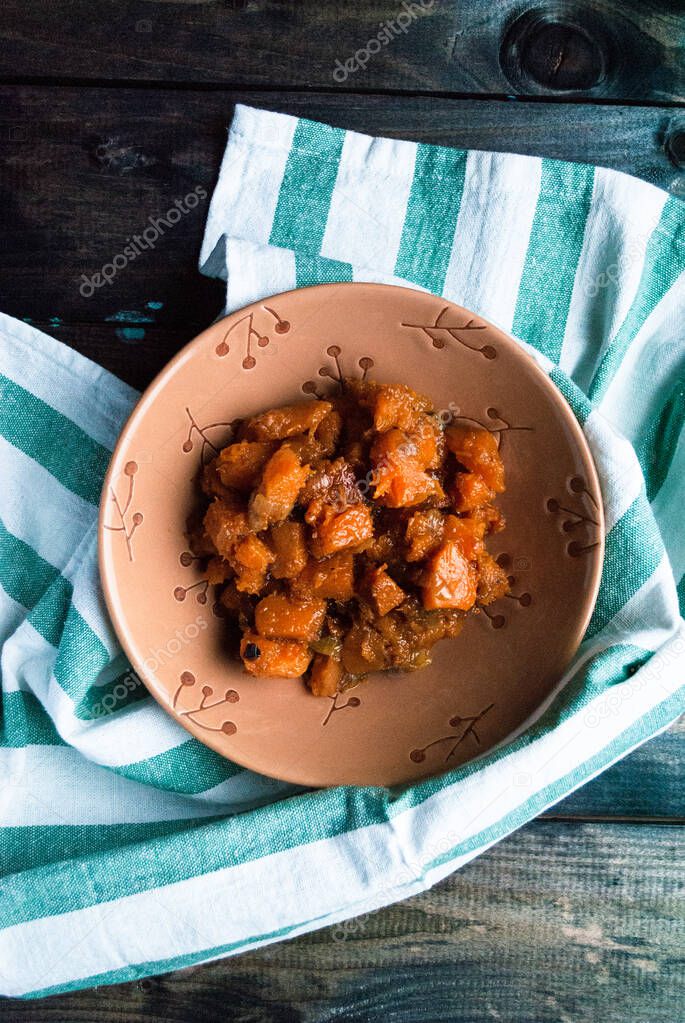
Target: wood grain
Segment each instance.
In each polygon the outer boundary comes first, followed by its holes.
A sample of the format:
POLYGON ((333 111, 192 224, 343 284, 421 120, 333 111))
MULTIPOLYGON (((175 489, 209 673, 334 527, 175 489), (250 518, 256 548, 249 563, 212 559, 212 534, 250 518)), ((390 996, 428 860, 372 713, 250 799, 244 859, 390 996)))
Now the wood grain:
POLYGON ((235 958, 141 982, 30 1002, 0 1001, 0 1020, 15 1023, 61 1023, 64 1019, 118 1023, 164 1023, 200 1019, 205 1023, 309 1023, 419 1023, 642 1023, 679 1023, 682 1006, 684 921, 682 859, 685 854, 685 832, 673 827, 570 825, 537 821, 511 836, 430 891, 367 916, 235 958))
POLYGON ((591 4, 562 0, 526 5, 514 0, 485 4, 478 0, 421 0, 404 4, 399 0, 349 0, 344 5, 330 0, 134 0, 125 4, 110 0, 93 4, 83 0, 4 0, 0 34, 0 74, 7 77, 195 83, 357 91, 386 90, 493 95, 515 94, 648 101, 683 100, 683 5, 632 0, 596 0, 591 4))
POLYGON ((209 199, 216 177, 234 104, 237 100, 324 120, 363 131, 457 146, 513 151, 587 160, 627 171, 667 187, 685 183, 663 148, 673 121, 672 111, 620 106, 577 105, 570 108, 556 104, 320 94, 241 93, 218 91, 6 86, 0 92, 0 190, 3 212, 0 228, 4 272, 0 285, 0 309, 19 318, 28 317, 80 350, 91 352, 135 386, 143 387, 176 349, 211 322, 222 307, 221 285, 198 274, 197 261, 209 199), (90 297, 81 296, 79 286, 122 250, 128 239, 199 185, 208 195, 159 239, 153 251, 146 251, 90 297), (122 318, 146 331, 142 343, 120 350, 122 318), (147 306, 149 300, 163 305, 152 317, 147 306))

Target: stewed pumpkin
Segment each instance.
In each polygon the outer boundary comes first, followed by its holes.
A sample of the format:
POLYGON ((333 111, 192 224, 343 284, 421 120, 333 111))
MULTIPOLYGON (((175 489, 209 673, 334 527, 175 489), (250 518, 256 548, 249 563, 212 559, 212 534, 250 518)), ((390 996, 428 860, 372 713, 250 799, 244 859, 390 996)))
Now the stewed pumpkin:
POLYGON ((239 653, 246 671, 253 676, 305 679, 313 695, 332 697, 376 671, 415 670, 430 663, 432 647, 440 640, 457 636, 468 616, 508 593, 507 575, 485 546, 490 536, 504 528, 504 518, 495 501, 505 488, 505 473, 496 437, 484 428, 436 414, 430 400, 405 385, 345 379, 340 395, 274 408, 234 425, 232 439, 200 473, 203 508, 193 516, 187 535, 194 553, 207 565, 207 582, 218 585, 218 604, 240 634, 239 653))

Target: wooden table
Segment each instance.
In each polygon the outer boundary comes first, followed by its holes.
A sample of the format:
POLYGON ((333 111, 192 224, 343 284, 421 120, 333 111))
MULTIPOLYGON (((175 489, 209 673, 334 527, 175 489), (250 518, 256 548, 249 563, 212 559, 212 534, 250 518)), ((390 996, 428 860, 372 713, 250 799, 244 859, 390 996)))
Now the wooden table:
MULTIPOLYGON (((222 285, 198 275, 196 267, 207 203, 186 217, 106 287, 85 299, 78 286, 122 248, 127 237, 199 184, 211 194, 235 101, 325 120, 344 127, 438 143, 586 160, 628 171, 685 197, 684 16, 683 0, 608 0, 553 2, 528 9, 517 1, 427 0, 405 6, 398 0, 336 4, 309 0, 98 0, 4 0, 0 14, 0 148, 2 199, 0 309, 37 325, 141 388, 178 348, 212 320, 222 305, 222 285), (408 28, 357 69, 380 25, 410 11, 408 28)), ((328 1021, 505 1021, 509 1023, 675 1023, 683 1019, 683 830, 683 731, 675 727, 432 890, 369 917, 192 971, 30 1003, 0 1001, 0 1021, 328 1021)))

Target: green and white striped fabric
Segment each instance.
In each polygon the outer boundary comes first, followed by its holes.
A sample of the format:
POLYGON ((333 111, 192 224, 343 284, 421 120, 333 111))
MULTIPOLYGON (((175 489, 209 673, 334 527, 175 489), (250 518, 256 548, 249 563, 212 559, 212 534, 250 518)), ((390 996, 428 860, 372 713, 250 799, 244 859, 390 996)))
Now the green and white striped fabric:
POLYGON ((424 890, 664 728, 684 709, 685 624, 680 617, 673 569, 683 591, 685 547, 679 498, 685 465, 682 316, 685 305, 684 204, 644 183, 601 169, 508 155, 458 151, 371 138, 280 115, 238 107, 208 222, 201 266, 228 279, 227 309, 297 285, 349 279, 408 282, 458 301, 514 332, 538 357, 571 403, 591 444, 601 477, 607 522, 606 558, 599 601, 583 644, 558 693, 524 735, 473 763, 403 791, 352 788, 307 792, 241 770, 190 739, 147 695, 120 653, 102 603, 96 567, 96 519, 100 485, 116 436, 137 396, 129 388, 69 349, 23 323, 0 315, 0 625, 3 643, 0 736, 0 994, 29 996, 127 980, 217 958, 345 919, 424 890))

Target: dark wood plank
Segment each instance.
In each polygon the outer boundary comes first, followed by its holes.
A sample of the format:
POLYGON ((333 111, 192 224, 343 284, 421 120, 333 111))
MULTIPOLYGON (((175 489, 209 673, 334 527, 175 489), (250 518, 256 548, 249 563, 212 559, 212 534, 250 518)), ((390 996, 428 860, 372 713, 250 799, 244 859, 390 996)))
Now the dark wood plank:
POLYGON ((373 4, 355 0, 342 4, 327 0, 175 0, 134 0, 125 4, 107 0, 94 4, 81 0, 5 0, 0 35, 0 74, 11 77, 106 79, 361 90, 385 89, 468 94, 511 94, 663 101, 683 99, 683 7, 677 3, 646 3, 641 0, 596 0, 582 5, 574 0, 555 0, 526 6, 515 0, 486 5, 479 0, 381 0, 373 4))
POLYGON ((64 1019, 122 1023, 165 1023, 202 1018, 203 1023, 308 1023, 389 1023, 493 1023, 677 1023, 682 1018, 684 924, 682 858, 685 853, 685 830, 669 827, 570 825, 538 821, 519 831, 428 892, 375 913, 243 956, 149 980, 30 1002, 0 1001, 0 1020, 15 1023, 61 1023, 64 1019))
POLYGON ((514 151, 586 160, 628 171, 667 187, 685 189, 685 177, 674 168, 663 147, 672 117, 671 111, 633 107, 536 103, 318 94, 243 93, 193 90, 95 89, 4 86, 0 91, 0 175, 3 216, 0 221, 0 246, 4 272, 0 286, 0 309, 18 317, 29 317, 116 370, 137 387, 144 386, 178 346, 209 323, 222 307, 221 286, 197 273, 197 261, 209 197, 215 181, 235 100, 325 120, 356 130, 459 146, 514 151), (88 298, 80 293, 80 286, 125 247, 127 239, 199 186, 207 196, 146 251, 88 298), (145 343, 120 360, 122 316, 146 331, 145 343), (148 302, 163 304, 152 315, 148 302))

